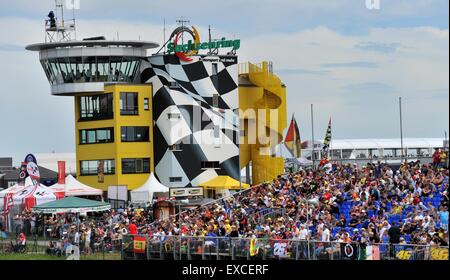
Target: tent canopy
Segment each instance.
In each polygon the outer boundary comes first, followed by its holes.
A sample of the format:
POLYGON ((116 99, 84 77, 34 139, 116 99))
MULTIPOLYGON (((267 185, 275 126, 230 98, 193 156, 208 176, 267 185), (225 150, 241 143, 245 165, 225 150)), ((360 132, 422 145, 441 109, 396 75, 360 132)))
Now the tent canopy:
POLYGON ((6 194, 13 193, 13 194, 25 188, 25 186, 21 186, 17 184, 1 191, 0 192, 0 198, 3 198, 6 194))
POLYGON ((75 179, 72 175, 68 175, 65 179, 65 184, 56 184, 49 187, 53 189, 54 190, 60 192, 65 192, 66 197, 67 196, 82 196, 101 195, 103 194, 102 190, 91 187, 84 184, 75 179))
POLYGON ((152 172, 149 177, 145 183, 140 187, 130 192, 131 196, 131 201, 136 203, 137 202, 151 202, 153 197, 153 193, 165 193, 169 192, 169 188, 160 183, 156 178, 152 172))
POLYGON ((206 182, 199 184, 199 186, 206 188, 210 188, 214 189, 215 188, 219 188, 233 190, 240 189, 241 184, 244 190, 245 189, 250 187, 250 185, 245 183, 241 183, 237 180, 229 176, 226 176, 220 175, 206 182))
POLYGON ((111 209, 111 205, 108 203, 92 200, 85 199, 76 197, 66 197, 66 198, 59 200, 46 203, 33 207, 33 212, 42 213, 46 213, 50 214, 55 213, 65 213, 96 212, 105 211, 111 209))

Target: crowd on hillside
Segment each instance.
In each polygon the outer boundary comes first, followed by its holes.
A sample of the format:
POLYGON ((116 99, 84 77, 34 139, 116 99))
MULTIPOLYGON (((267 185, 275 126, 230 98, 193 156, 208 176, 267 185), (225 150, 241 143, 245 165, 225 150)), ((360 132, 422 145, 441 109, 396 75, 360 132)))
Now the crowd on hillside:
MULTIPOLYGON (((90 254, 99 246, 109 249, 120 245, 124 235, 137 234, 144 234, 155 241, 163 240, 169 236, 226 237, 328 241, 350 242, 355 241, 362 244, 381 243, 404 244, 418 244, 440 246, 448 246, 448 196, 449 172, 440 161, 432 164, 423 164, 419 162, 404 163, 395 171, 388 165, 379 162, 361 167, 352 164, 340 165, 334 162, 323 161, 316 171, 309 169, 283 175, 270 182, 255 186, 241 193, 193 210, 187 210, 170 219, 154 221, 150 209, 127 207, 123 209, 112 210, 87 217, 71 215, 37 215, 26 211, 15 217, 14 229, 18 232, 36 233, 64 240, 63 244, 72 244, 79 245, 82 252, 90 254)), ((56 248, 55 244, 49 243, 49 252, 61 252, 65 248, 56 248)))

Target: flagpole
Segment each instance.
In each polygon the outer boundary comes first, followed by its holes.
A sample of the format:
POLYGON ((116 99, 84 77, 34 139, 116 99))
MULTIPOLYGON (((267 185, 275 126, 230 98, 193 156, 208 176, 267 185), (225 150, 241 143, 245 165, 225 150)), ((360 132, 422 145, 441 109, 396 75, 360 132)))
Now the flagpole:
POLYGON ((399 97, 399 113, 400 127, 400 131, 401 149, 401 163, 403 163, 404 158, 404 154, 403 137, 403 129, 402 112, 402 97, 399 97))
POLYGON ((313 170, 315 170, 315 150, 314 133, 314 125, 313 108, 313 104, 311 104, 311 122, 312 140, 312 158, 313 170))
POLYGON ((331 135, 330 139, 329 148, 330 158, 330 162, 331 162, 333 158, 332 153, 332 134, 333 136, 332 130, 331 119, 331 115, 330 117, 330 121, 329 119, 330 127, 330 137, 331 135))

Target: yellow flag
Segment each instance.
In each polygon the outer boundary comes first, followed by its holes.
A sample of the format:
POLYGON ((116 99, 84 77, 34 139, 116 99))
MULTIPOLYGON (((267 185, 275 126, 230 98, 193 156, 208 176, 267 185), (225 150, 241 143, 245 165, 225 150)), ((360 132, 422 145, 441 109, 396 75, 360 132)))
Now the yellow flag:
POLYGON ((259 250, 257 242, 257 239, 256 238, 252 238, 250 241, 250 256, 254 256, 258 254, 258 250, 259 250))

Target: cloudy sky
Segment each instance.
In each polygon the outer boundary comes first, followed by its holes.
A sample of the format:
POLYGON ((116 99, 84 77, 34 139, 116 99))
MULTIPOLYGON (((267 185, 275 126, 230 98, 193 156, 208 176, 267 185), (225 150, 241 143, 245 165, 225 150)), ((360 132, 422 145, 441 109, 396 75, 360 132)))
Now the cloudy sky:
MULTIPOLYGON (((380 9, 368 9, 364 0, 229 0, 225 1, 207 0, 192 1, 134 0, 80 0, 80 9, 76 11, 78 38, 102 35, 112 39, 140 39, 162 42, 164 18, 170 29, 176 26, 175 21, 183 16, 202 30, 201 34, 205 39, 208 25, 212 25, 213 37, 241 38, 239 60, 257 62, 264 60, 273 61, 275 71, 288 87, 288 115, 295 114, 303 141, 311 137, 310 104, 315 104, 315 138, 323 138, 329 116, 333 118, 333 137, 337 139, 354 138, 399 138, 398 97, 403 97, 404 125, 404 137, 442 137, 449 126, 449 25, 449 0, 380 0, 380 9)), ((54 6, 54 0, 0 0, 0 83, 0 156, 14 156, 16 161, 27 153, 70 152, 75 151, 73 98, 51 96, 48 82, 38 60, 38 54, 24 50, 25 45, 44 41, 43 25, 45 16, 54 6)))

